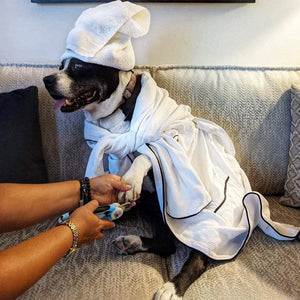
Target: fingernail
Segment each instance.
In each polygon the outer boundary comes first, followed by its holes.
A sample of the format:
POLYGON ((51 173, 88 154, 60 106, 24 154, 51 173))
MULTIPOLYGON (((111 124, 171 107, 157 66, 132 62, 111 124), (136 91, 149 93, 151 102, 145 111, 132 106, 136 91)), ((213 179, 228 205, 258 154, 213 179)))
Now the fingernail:
POLYGON ((128 188, 131 188, 131 185, 126 184, 127 189, 128 188))

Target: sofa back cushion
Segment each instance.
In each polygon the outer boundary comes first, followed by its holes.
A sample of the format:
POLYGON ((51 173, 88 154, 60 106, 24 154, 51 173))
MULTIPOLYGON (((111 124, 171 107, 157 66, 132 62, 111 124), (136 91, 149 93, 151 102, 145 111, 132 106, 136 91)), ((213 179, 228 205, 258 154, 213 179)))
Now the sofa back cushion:
POLYGON ((38 87, 40 125, 41 129, 44 155, 48 172, 48 177, 50 182, 65 180, 79 179, 84 176, 90 149, 85 143, 83 135, 83 125, 84 117, 82 112, 77 112, 70 114, 61 113, 60 111, 53 108, 54 101, 49 95, 44 86, 43 77, 48 75, 57 71, 58 66, 38 65, 9 65, 0 67, 0 92, 3 92, 18 88, 23 88, 29 85, 34 85, 38 87))
POLYGON ((249 68, 227 67, 182 67, 162 66, 153 70, 153 75, 159 86, 167 88, 171 97, 179 102, 190 105, 195 116, 213 121, 225 129, 233 140, 236 148, 236 157, 249 178, 253 189, 265 194, 277 194, 282 193, 285 180, 288 162, 290 126, 291 121, 290 110, 291 97, 290 92, 291 83, 300 81, 300 68, 249 68))
MULTIPOLYGON (((211 120, 224 128, 233 140, 236 147, 236 156, 249 178, 253 189, 265 194, 273 194, 282 193, 285 180, 289 154, 290 114, 290 90, 291 84, 300 80, 300 68, 257 68, 164 66, 156 67, 136 67, 137 71, 148 70, 157 82, 158 86, 167 89, 172 97, 179 103, 184 103, 190 105, 195 116, 211 120)), ((53 101, 45 89, 42 81, 43 77, 56 71, 58 66, 32 65, 2 65, 0 69, 0 92, 5 92, 13 89, 36 85, 39 89, 39 107, 44 153, 50 182, 61 180, 77 179, 84 176, 85 169, 90 151, 84 140, 83 133, 83 125, 84 117, 81 111, 69 114, 65 114, 53 109, 53 101)))

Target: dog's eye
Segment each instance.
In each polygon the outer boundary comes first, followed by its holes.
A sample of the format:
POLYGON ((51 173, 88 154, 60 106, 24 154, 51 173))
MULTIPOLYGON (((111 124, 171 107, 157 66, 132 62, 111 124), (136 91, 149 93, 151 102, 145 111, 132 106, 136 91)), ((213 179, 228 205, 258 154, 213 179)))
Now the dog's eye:
POLYGON ((76 64, 78 63, 74 64, 73 69, 78 71, 78 70, 82 69, 83 65, 82 67, 82 64, 76 64))

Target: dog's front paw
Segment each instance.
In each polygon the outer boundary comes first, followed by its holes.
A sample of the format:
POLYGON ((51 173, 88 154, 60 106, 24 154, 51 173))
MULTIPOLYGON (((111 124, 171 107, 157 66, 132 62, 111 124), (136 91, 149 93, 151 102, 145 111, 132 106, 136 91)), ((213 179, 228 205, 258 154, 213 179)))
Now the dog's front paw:
POLYGON ((122 181, 126 183, 127 184, 131 185, 131 189, 125 192, 120 191, 118 195, 118 202, 120 203, 131 202, 137 200, 140 194, 142 189, 143 177, 133 173, 129 171, 122 177, 122 181))
POLYGON ((140 237, 135 235, 128 235, 126 236, 120 236, 116 238, 113 242, 114 245, 118 248, 119 252, 119 254, 132 254, 140 251, 144 251, 147 249, 144 249, 142 245, 142 241, 140 237))
POLYGON ((167 282, 159 289, 158 289, 154 296, 153 300, 180 300, 183 298, 176 294, 176 290, 174 284, 171 282, 167 282))

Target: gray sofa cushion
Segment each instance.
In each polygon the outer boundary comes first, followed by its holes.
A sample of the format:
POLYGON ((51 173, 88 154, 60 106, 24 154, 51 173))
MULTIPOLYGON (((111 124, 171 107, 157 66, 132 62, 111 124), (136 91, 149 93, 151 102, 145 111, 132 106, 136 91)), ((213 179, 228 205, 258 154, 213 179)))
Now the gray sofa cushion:
MULTIPOLYGON (((283 146, 277 137, 274 142, 269 134, 279 127, 281 133, 289 135, 290 122, 289 117, 289 90, 291 83, 300 79, 300 69, 211 68, 177 67, 139 67, 138 71, 148 69, 161 87, 167 87, 172 97, 177 100, 192 106, 195 115, 210 119, 223 126, 234 140, 239 161, 247 173, 254 188, 270 192, 282 190, 288 159, 288 144, 283 146), (269 161, 271 165, 261 164, 261 156, 269 161), (266 142, 258 137, 267 137, 266 142), (257 141, 259 149, 254 149, 257 141), (268 141, 272 145, 265 145, 268 141), (280 174, 274 176, 275 171, 280 174)), ((19 299, 32 299, 95 299, 150 300, 157 289, 167 280, 173 277, 182 266, 190 250, 180 244, 175 254, 167 258, 148 253, 138 253, 132 256, 119 256, 111 245, 111 241, 120 234, 135 234, 151 235, 151 230, 137 214, 130 212, 120 219, 118 226, 107 232, 103 240, 95 242, 94 246, 85 246, 78 250, 71 256, 61 260, 39 281, 19 299)), ((226 263, 220 262, 210 262, 207 272, 188 289, 184 299, 277 299, 299 299, 298 272, 300 267, 299 252, 299 241, 281 242, 264 235, 260 230, 256 229, 245 247, 237 258, 226 263)), ((53 101, 44 89, 42 77, 56 71, 56 66, 7 65, 0 67, 0 92, 32 85, 38 86, 40 102, 40 119, 44 150, 50 181, 78 178, 83 175, 90 150, 83 140, 83 113, 64 114, 53 110, 53 101)), ((55 220, 19 231, 0 235, 0 250, 40 233, 55 225, 55 220)), ((270 198, 271 211, 275 216, 275 220, 291 223, 300 226, 299 211, 279 205, 278 198, 270 198)))
POLYGON ((292 119, 290 139, 289 166, 288 164, 287 178, 285 184, 285 191, 284 196, 279 200, 282 204, 295 207, 300 207, 300 85, 293 85, 291 93, 292 98, 291 107, 291 113, 292 119))
MULTIPOLYGON (((151 228, 134 212, 130 211, 121 218, 115 228, 106 232, 105 237, 100 241, 96 241, 93 246, 84 246, 69 256, 60 260, 50 271, 21 297, 20 300, 38 299, 49 300, 55 299, 94 300, 98 299, 117 300, 151 300, 154 293, 163 283, 174 276, 181 268, 188 256, 190 249, 179 243, 176 253, 169 257, 165 258, 149 253, 138 253, 133 255, 123 256, 118 254, 112 244, 112 240, 122 234, 142 234, 151 237, 151 228)), ((190 286, 184 297, 185 300, 206 299, 247 300, 254 299, 278 299, 282 300, 295 299, 299 296, 298 273, 300 267, 299 252, 299 241, 286 242, 278 241, 267 236, 257 227, 246 246, 234 260, 224 262, 218 262, 210 261, 206 272, 190 286)), ((16 232, 3 234, 0 238, 0 250, 36 235, 55 225, 53 221, 16 232)), ((298 211, 292 208, 284 207, 278 203, 278 198, 268 198, 274 220, 285 222, 291 220, 294 225, 300 224, 300 217, 298 211)))
POLYGON ((0 67, 0 92, 5 92, 13 89, 25 87, 29 85, 34 85, 38 87, 40 124, 41 128, 44 155, 48 172, 49 182, 65 180, 78 179, 84 176, 86 164, 90 150, 86 144, 83 137, 83 125, 84 117, 82 112, 78 112, 70 114, 64 114, 59 111, 55 111, 53 107, 54 102, 46 90, 43 83, 43 77, 52 73, 58 70, 58 66, 38 65, 4 65, 0 67))
POLYGON ((300 80, 300 69, 264 68, 210 67, 206 68, 161 66, 152 70, 154 78, 161 87, 167 88, 171 96, 178 102, 190 105, 195 115, 213 121, 222 127, 228 132, 236 147, 236 157, 249 178, 253 189, 265 194, 273 194, 282 193, 285 180, 288 161, 290 126, 290 88, 292 83, 300 80))
MULTIPOLYGON (((197 67, 174 66, 148 67, 136 67, 137 71, 148 70, 160 86, 168 89, 171 96, 180 103, 191 105, 193 114, 213 121, 225 128, 233 140, 236 148, 236 156, 249 178, 253 189, 265 194, 272 194, 283 193, 288 162, 290 123, 290 87, 292 83, 300 80, 300 68, 273 68, 197 67)), ((90 151, 83 138, 83 122, 84 118, 82 112, 64 114, 53 109, 53 101, 44 88, 42 78, 56 71, 58 66, 4 65, 0 67, 0 92, 8 91, 12 89, 35 85, 39 87, 40 111, 40 120, 43 143, 43 148, 50 181, 77 179, 83 176, 90 151)))

